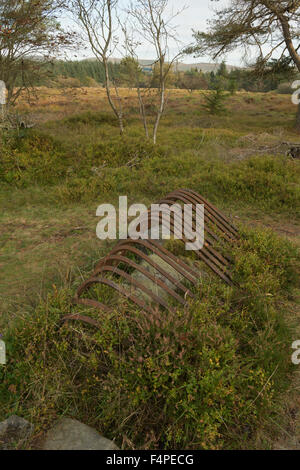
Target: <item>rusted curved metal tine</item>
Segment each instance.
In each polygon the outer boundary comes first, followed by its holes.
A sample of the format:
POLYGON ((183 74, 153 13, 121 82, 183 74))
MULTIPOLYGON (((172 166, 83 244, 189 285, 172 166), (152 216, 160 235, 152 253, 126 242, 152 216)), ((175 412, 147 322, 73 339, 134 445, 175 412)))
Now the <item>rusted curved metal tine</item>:
MULTIPOLYGON (((210 253, 205 246, 200 250, 195 250, 195 253, 199 253, 201 252, 207 256, 211 261, 213 263, 218 267, 219 267, 226 272, 225 267, 224 269, 224 264, 219 261, 218 257, 215 257, 215 255, 210 253)), ((170 232, 171 232, 176 236, 183 242, 186 243, 190 241, 185 237, 184 235, 183 237, 181 233, 176 232, 176 227, 174 223, 174 218, 170 217, 170 227, 166 225, 169 228, 171 228, 170 232)), ((163 226, 165 221, 164 220, 161 213, 157 216, 155 216, 155 220, 153 216, 151 216, 151 212, 149 210, 148 213, 148 224, 150 221, 150 229, 153 221, 155 221, 159 223, 163 226)), ((187 227, 190 231, 193 228, 190 226, 187 227)), ((230 272, 226 273, 230 276, 230 272)))
POLYGON ((192 195, 193 195, 198 202, 199 203, 205 204, 208 209, 212 215, 214 215, 220 222, 220 223, 225 225, 228 229, 229 233, 231 233, 232 234, 234 238, 239 238, 238 231, 238 230, 231 222, 227 217, 214 206, 209 202, 202 197, 201 195, 194 191, 189 189, 182 189, 178 191, 188 193, 192 195))
MULTIPOLYGON (((193 205, 193 209, 196 204, 197 203, 192 203, 186 199, 185 201, 183 197, 182 196, 176 197, 171 197, 169 196, 159 201, 159 204, 165 204, 169 205, 173 204, 177 201, 181 200, 182 202, 186 202, 193 205)), ((219 242, 221 241, 219 237, 206 225, 206 231, 215 241, 219 242)), ((213 242, 210 238, 206 236, 206 240, 211 244, 213 244, 213 242)), ((195 221, 195 211, 193 210, 193 221, 195 221)), ((204 213, 204 217, 206 222, 207 222, 207 214, 204 213)))
POLYGON ((172 192, 169 196, 179 195, 179 194, 187 196, 193 198, 194 202, 204 204, 206 208, 206 211, 209 215, 214 224, 216 219, 221 225, 219 226, 220 230, 224 231, 224 229, 230 233, 232 232, 232 226, 230 222, 218 209, 214 207, 199 194, 187 189, 180 189, 172 192))
MULTIPOLYGON (((213 242, 207 237, 205 232, 205 245, 205 246, 207 250, 211 252, 214 256, 220 260, 220 262, 226 266, 230 263, 230 259, 225 257, 220 253, 213 248, 213 242)), ((185 203, 191 204, 193 208, 194 212, 193 217, 193 229, 196 230, 195 209, 195 207, 196 203, 192 202, 187 198, 183 196, 177 196, 179 197, 174 197, 174 199, 165 199, 160 202, 162 203, 171 204, 179 200, 185 203)), ((218 241, 221 241, 206 225, 205 230, 206 233, 207 232, 212 236, 218 241)))
MULTIPOLYGON (((207 209, 204 214, 206 226, 205 227, 205 244, 206 248, 213 253, 213 255, 220 259, 225 265, 232 261, 231 257, 224 255, 224 256, 213 248, 213 243, 207 235, 207 233, 218 242, 223 242, 210 228, 207 224, 207 209)), ((178 192, 170 198, 170 195, 166 198, 160 201, 160 203, 165 203, 170 204, 175 202, 178 200, 186 204, 191 204, 193 207, 193 221, 195 224, 196 220, 195 214, 196 212, 195 207, 199 202, 195 201, 195 200, 192 196, 185 194, 180 194, 184 192, 182 191, 178 192)), ((225 238, 231 241, 233 237, 228 237, 224 231, 224 227, 222 230, 223 236, 225 233, 225 238)), ((213 221, 214 226, 216 226, 215 221, 213 221)))
POLYGON ((97 328, 100 326, 98 322, 90 317, 78 314, 71 314, 63 317, 62 320, 63 322, 68 321, 80 321, 84 323, 86 323, 93 326, 97 328))
MULTIPOLYGON (((203 261, 217 274, 229 285, 233 285, 233 283, 231 277, 231 273, 228 271, 221 265, 221 271, 219 268, 220 264, 218 260, 211 255, 205 248, 200 249, 202 250, 196 250, 195 253, 199 258, 203 261)), ((188 241, 184 236, 180 239, 183 243, 187 243, 188 241)), ((170 224, 173 234, 175 234, 173 230, 174 226, 171 219, 171 224, 170 224)), ((151 224, 151 215, 149 219, 150 221, 151 224)), ((161 214, 160 216, 160 220, 162 218, 161 214)))
MULTIPOLYGON (((155 269, 159 272, 173 284, 178 288, 182 290, 184 293, 189 295, 193 298, 193 295, 189 289, 187 288, 177 280, 169 273, 156 263, 149 257, 140 250, 132 246, 128 243, 129 244, 122 243, 124 244, 116 246, 109 257, 103 261, 101 265, 99 265, 93 275, 95 277, 100 271, 101 267, 109 262, 113 261, 115 257, 114 254, 121 252, 130 252, 138 256, 143 259, 155 269)), ((139 265, 130 260, 124 257, 126 259, 126 263, 129 264, 138 266, 138 270, 141 272, 146 271, 148 278, 150 273, 146 270, 145 270, 139 265)), ((167 287, 161 287, 166 288, 167 287)))
POLYGON ((210 208, 215 215, 217 217, 224 221, 234 233, 238 236, 238 230, 226 216, 221 212, 215 206, 205 199, 199 194, 193 190, 189 189, 182 189, 179 191, 184 191, 194 195, 197 199, 201 200, 208 208, 210 208))
MULTIPOLYGON (((106 305, 100 302, 96 301, 92 299, 82 299, 78 297, 76 292, 76 295, 73 302, 86 306, 95 308, 100 309, 106 312, 112 312, 112 310, 106 305)), ((73 321, 79 321, 94 326, 98 328, 100 326, 98 322, 92 318, 84 315, 76 314, 69 314, 71 315, 66 315, 62 318, 62 322, 65 322, 70 320, 73 321)))
MULTIPOLYGON (((173 200, 175 202, 176 200, 180 200, 185 203, 192 204, 195 206, 200 202, 196 200, 194 196, 181 190, 179 190, 172 193, 171 193, 164 198, 164 200, 169 199, 173 200)), ((205 207, 205 211, 204 216, 205 214, 206 223, 211 223, 214 227, 218 227, 221 231, 223 234, 224 232, 224 228, 223 226, 221 230, 216 223, 216 219, 215 216, 210 213, 209 210, 208 206, 201 202, 205 207)), ((213 231, 211 229, 209 233, 212 237, 218 241, 220 241, 220 240, 219 236, 213 231)))
MULTIPOLYGON (((203 204, 205 207, 205 219, 206 225, 213 225, 211 226, 221 231, 223 238, 228 239, 230 242, 235 235, 228 225, 222 220, 213 213, 210 208, 206 205, 204 201, 198 199, 192 194, 183 191, 179 191, 171 194, 169 197, 174 198, 186 197, 191 203, 196 204, 203 204)), ((218 241, 220 241, 219 236, 218 237, 218 241)))
MULTIPOLYGON (((117 268, 118 267, 107 265, 105 264, 99 268, 99 274, 105 272, 111 272, 120 276, 124 278, 139 289, 145 292, 152 300, 157 302, 165 308, 169 308, 167 304, 164 300, 159 298, 151 289, 146 288, 146 287, 124 271, 117 268)), ((168 288, 168 286, 157 278, 155 276, 149 275, 150 273, 146 270, 142 270, 143 274, 153 281, 153 282, 158 285, 163 289, 167 291, 172 296, 182 304, 185 305, 185 300, 181 297, 172 289, 168 288)), ((121 258, 116 256, 115 256, 115 258, 121 258)), ((124 257, 120 257, 122 258, 127 259, 124 257)))
POLYGON ((112 310, 106 305, 100 302, 93 299, 79 298, 78 293, 77 291, 74 300, 75 303, 81 304, 85 306, 91 307, 103 310, 109 312, 112 310))
MULTIPOLYGON (((231 285, 233 285, 230 272, 226 270, 219 260, 212 255, 204 246, 201 250, 196 250, 195 252, 198 257, 202 260, 217 274, 226 282, 231 285)), ((176 236, 176 228, 172 222, 172 217, 170 223, 171 232, 176 236)), ((164 221, 161 212, 156 219, 163 224, 164 221)), ((152 223, 153 218, 149 210, 148 213, 148 222, 152 223)), ((180 238, 183 243, 189 242, 184 235, 180 238)))
MULTIPOLYGON (((227 256, 220 253, 213 247, 214 243, 207 235, 207 233, 219 243, 223 244, 224 243, 210 228, 207 223, 207 217, 204 213, 205 219, 205 244, 204 242, 205 247, 225 265, 228 265, 232 260, 227 254, 227 256)), ((195 214, 196 212, 195 207, 196 203, 191 201, 190 199, 184 196, 177 196, 171 199, 164 199, 163 202, 170 204, 174 203, 175 201, 179 200, 184 203, 191 204, 193 208, 193 227, 196 231, 196 218, 195 214)), ((226 236, 225 238, 229 241, 233 240, 226 236)))
MULTIPOLYGON (((211 213, 211 209, 205 202, 198 199, 193 195, 187 192, 182 190, 174 191, 174 192, 167 196, 167 198, 172 198, 180 199, 184 197, 186 199, 191 203, 195 205, 198 204, 204 204, 205 208, 205 213, 204 213, 206 225, 211 224, 219 229, 225 237, 226 239, 231 240, 233 237, 232 229, 229 228, 227 223, 220 221, 216 215, 211 213)), ((207 232, 214 238, 218 241, 220 241, 220 239, 215 232, 211 231, 207 226, 206 228, 207 232)))
POLYGON ((230 274, 228 271, 226 272, 220 270, 209 260, 206 257, 201 250, 197 252, 197 256, 208 266, 212 269, 213 273, 214 272, 229 285, 233 287, 234 283, 230 274))
POLYGON ((173 261, 178 264, 179 267, 175 268, 178 270, 186 277, 185 274, 186 271, 190 273, 196 280, 196 285, 199 277, 199 273, 193 268, 179 258, 175 256, 172 252, 168 251, 166 248, 156 241, 154 240, 148 240, 147 244, 148 243, 149 243, 159 249, 162 253, 173 261), (181 265, 183 269, 183 271, 180 271, 180 270, 181 265))
MULTIPOLYGON (((146 240, 138 239, 128 239, 119 241, 109 255, 98 262, 91 278, 82 284, 77 291, 75 299, 76 303, 111 312, 112 308, 94 299, 82 298, 82 294, 89 290, 95 284, 101 284, 109 286, 147 312, 152 314, 156 311, 147 302, 142 300, 136 293, 132 293, 122 285, 118 284, 102 275, 109 273, 129 282, 132 287, 144 293, 155 305, 169 309, 167 302, 153 291, 128 273, 126 269, 130 267, 152 281, 157 286, 165 291, 182 305, 186 305, 186 296, 194 297, 193 293, 178 279, 174 277, 176 272, 194 285, 198 284, 199 274, 196 270, 169 251, 158 241, 152 239, 146 240), (174 269, 174 273, 167 272, 164 268, 154 261, 149 252, 153 253, 174 269), (154 268, 156 272, 161 274, 163 278, 147 269, 144 265, 127 257, 124 253, 132 254, 154 268), (167 282, 171 282, 171 287, 167 282)), ((192 220, 184 220, 186 229, 192 235, 197 231, 196 204, 204 204, 205 208, 204 219, 205 225, 204 246, 193 253, 202 261, 229 285, 234 285, 231 275, 227 268, 231 261, 229 256, 218 251, 214 246, 216 242, 221 242, 224 247, 224 239, 230 242, 236 241, 239 237, 237 229, 219 210, 194 191, 189 189, 179 189, 171 193, 157 203, 169 206, 177 202, 192 205, 192 220)), ((188 233, 182 234, 175 222, 175 216, 173 212, 170 213, 170 224, 166 222, 161 211, 153 216, 149 210, 144 216, 147 223, 149 232, 155 223, 159 229, 166 227, 174 237, 180 239, 184 244, 192 241, 187 239, 188 233)), ((79 320, 94 326, 100 326, 95 319, 78 314, 64 316, 64 320, 79 320)))
MULTIPOLYGON (((109 272, 115 274, 117 274, 124 279, 130 282, 130 284, 143 291, 155 301, 167 309, 167 304, 153 293, 152 291, 122 270, 120 270, 113 266, 107 266, 103 265, 99 270, 99 274, 105 272, 109 272)), ((98 280, 102 278, 96 277, 92 277, 89 281, 84 287, 83 285, 83 290, 79 290, 78 294, 79 296, 85 291, 92 287, 93 284, 98 282, 98 280)))
MULTIPOLYGON (((111 254, 117 253, 123 249, 123 245, 140 245, 150 250, 156 254, 160 257, 181 274, 189 281, 196 285, 200 274, 195 271, 189 266, 169 252, 163 247, 158 243, 153 240, 136 240, 128 239, 120 241, 116 247, 112 250, 111 254)), ((149 258, 143 251, 135 249, 138 251, 132 251, 136 254, 142 258, 150 264, 165 277, 170 280, 170 282, 174 283, 179 286, 178 281, 173 278, 172 276, 156 263, 149 259, 149 258)), ((106 261, 106 257, 104 259, 99 261, 99 262, 96 266, 94 273, 96 274, 98 268, 106 261)))
MULTIPOLYGON (((110 255, 107 261, 104 265, 108 265, 107 263, 116 261, 118 263, 117 266, 121 263, 127 264, 127 265, 132 267, 136 270, 143 274, 144 276, 148 278, 164 290, 168 292, 172 296, 177 299, 181 303, 185 303, 184 299, 174 290, 170 287, 158 277, 152 274, 146 269, 145 269, 140 265, 122 255, 110 255)), ((194 295, 178 281, 177 283, 174 278, 174 282, 172 281, 173 285, 176 282, 176 286, 183 291, 185 295, 189 295, 194 298, 194 295)))
POLYGON ((170 195, 179 194, 183 194, 187 196, 193 197, 197 202, 205 205, 207 211, 213 219, 217 219, 222 226, 222 230, 226 229, 229 233, 234 232, 235 234, 236 229, 228 218, 214 206, 200 195, 194 191, 189 189, 185 189, 181 188, 181 189, 173 191, 170 195))
MULTIPOLYGON (((210 253, 206 247, 204 246, 203 248, 199 250, 195 250, 195 254, 202 260, 217 274, 226 282, 231 285, 233 285, 232 279, 231 278, 231 274, 226 268, 219 260, 218 258, 213 255, 215 254, 210 253)), ((182 237, 182 242, 185 243, 189 242, 185 236, 182 237)), ((174 229, 174 224, 171 219, 171 223, 170 225, 172 229, 174 229)), ((192 228, 188 226, 189 230, 192 228)), ((173 230, 174 235, 175 231, 173 230)))
MULTIPOLYGON (((143 284, 128 274, 124 271, 119 269, 114 266, 104 265, 99 269, 99 274, 105 272, 109 272, 115 274, 128 281, 129 281, 129 283, 143 292, 147 295, 155 302, 167 309, 168 309, 168 304, 162 299, 158 296, 150 289, 149 289, 143 284)), ((185 304, 184 300, 180 297, 180 303, 181 303, 185 304)))
POLYGON ((146 302, 142 302, 138 297, 132 294, 121 286, 108 279, 104 278, 92 278, 90 279, 84 283, 78 291, 78 296, 79 296, 85 291, 83 290, 87 290, 94 284, 103 284, 113 288, 113 289, 118 291, 119 293, 125 297, 130 299, 140 307, 145 310, 149 313, 153 314, 154 310, 150 307, 148 306, 146 302))

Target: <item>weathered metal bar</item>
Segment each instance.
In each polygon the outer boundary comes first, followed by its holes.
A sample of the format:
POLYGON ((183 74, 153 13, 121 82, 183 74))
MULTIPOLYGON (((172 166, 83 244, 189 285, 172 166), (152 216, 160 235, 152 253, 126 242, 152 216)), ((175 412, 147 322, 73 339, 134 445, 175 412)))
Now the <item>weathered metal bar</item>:
MULTIPOLYGON (((193 298, 194 296, 190 289, 182 283, 183 279, 191 285, 197 285, 200 273, 195 267, 188 264, 165 248, 160 241, 151 239, 145 240, 140 239, 136 240, 129 239, 119 241, 108 255, 98 262, 91 277, 78 288, 74 301, 75 303, 102 310, 111 312, 112 308, 95 299, 84 297, 95 284, 102 284, 110 287, 142 309, 152 315, 158 307, 170 309, 168 302, 150 288, 143 284, 137 275, 151 282, 158 292, 164 292, 181 305, 185 305, 188 297, 193 298), (121 284, 107 278, 106 274, 117 276, 119 281, 125 281, 121 284), (141 298, 144 294, 150 301, 151 305, 141 298), (130 274, 125 271, 129 269, 134 271, 130 274), (135 292, 129 291, 131 286, 135 292), (135 259, 131 258, 133 254, 135 259)), ((239 239, 238 229, 219 210, 194 191, 186 189, 181 189, 172 192, 157 203, 169 206, 179 201, 182 204, 190 204, 192 208, 192 221, 184 221, 187 225, 187 230, 194 234, 197 229, 196 204, 204 204, 204 247, 195 251, 196 256, 202 261, 227 284, 234 285, 230 269, 232 262, 229 255, 223 253, 226 243, 231 243, 239 239), (218 244, 222 244, 222 253, 219 248, 218 244)), ((147 220, 149 232, 155 222, 160 229, 166 225, 162 212, 155 217, 148 211, 144 216, 147 220)), ((99 325, 95 319, 83 315, 76 314, 64 316, 64 321, 76 320, 85 322, 93 326, 99 325)), ((171 234, 176 238, 178 232, 175 222, 175 215, 171 214, 168 228, 171 234)), ((185 243, 190 241, 183 235, 180 239, 185 243)))

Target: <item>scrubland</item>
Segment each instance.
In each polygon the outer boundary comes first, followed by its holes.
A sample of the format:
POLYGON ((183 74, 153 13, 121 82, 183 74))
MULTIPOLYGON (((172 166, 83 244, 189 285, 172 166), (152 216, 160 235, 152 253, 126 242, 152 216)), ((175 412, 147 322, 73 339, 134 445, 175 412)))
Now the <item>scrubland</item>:
MULTIPOLYGON (((299 367, 291 364, 292 342, 300 338, 299 320, 300 162, 286 156, 287 142, 300 142, 300 136, 294 131, 295 107, 288 96, 271 93, 237 93, 228 99, 226 114, 212 117, 202 108, 205 92, 170 91, 156 146, 145 140, 134 90, 121 89, 126 115, 126 129, 124 137, 119 136, 118 126, 107 105, 102 88, 91 88, 60 90, 41 88, 36 90, 37 97, 29 105, 23 97, 18 104, 18 113, 27 115, 35 127, 17 132, 5 131, 2 136, 0 177, 1 223, 0 233, 1 253, 0 332, 6 341, 8 364, 0 369, 0 419, 14 412, 36 424, 35 440, 58 417, 67 415, 92 425, 124 449, 267 449, 294 446, 299 436, 299 367), (119 195, 127 195, 130 203, 140 202, 149 205, 177 188, 190 188, 201 194, 231 218, 241 231, 241 242, 230 249, 234 264, 234 277, 240 287, 230 288, 213 276, 200 280, 195 299, 187 309, 179 309, 174 313, 161 312, 156 319, 143 314, 130 305, 123 305, 110 314, 92 311, 71 303, 76 288, 91 272, 96 261, 106 254, 114 242, 102 242, 96 238, 96 207, 103 203, 117 204, 119 195), (60 327, 63 314, 82 312, 100 319, 100 332, 75 324, 60 327)), ((146 110, 151 113, 153 104, 150 96, 146 110)))

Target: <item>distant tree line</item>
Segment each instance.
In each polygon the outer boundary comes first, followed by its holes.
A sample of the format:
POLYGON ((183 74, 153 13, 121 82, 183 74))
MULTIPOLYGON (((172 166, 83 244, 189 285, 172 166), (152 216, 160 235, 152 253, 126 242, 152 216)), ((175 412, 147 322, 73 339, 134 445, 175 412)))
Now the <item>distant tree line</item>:
MULTIPOLYGON (((86 86, 92 86, 103 85, 105 78, 105 72, 103 64, 93 60, 69 61, 58 60, 48 64, 47 67, 43 74, 35 78, 34 83, 35 86, 50 86, 54 87, 65 86, 75 87, 86 86)), ((109 66, 111 70, 111 75, 117 79, 120 74, 119 70, 121 66, 118 64, 110 63, 109 66)))
POLYGON ((243 68, 228 69, 225 62, 222 62, 216 71, 208 72, 204 72, 195 68, 185 72, 176 72, 173 84, 178 88, 184 88, 190 91, 203 89, 212 90, 220 89, 232 93, 243 90, 251 92, 267 92, 275 90, 282 92, 291 92, 290 83, 297 78, 297 71, 291 67, 276 67, 276 59, 269 64, 264 73, 259 74, 251 68, 247 69, 243 68))
MULTIPOLYGON (((168 75, 167 88, 174 88, 185 89, 191 92, 195 90, 213 90, 217 88, 221 88, 232 93, 243 90, 253 92, 268 92, 274 90, 284 93, 290 92, 289 84, 293 79, 297 78, 295 70, 273 70, 273 62, 270 66, 271 73, 266 73, 259 76, 250 69, 246 69, 238 68, 229 70, 224 62, 222 62, 216 72, 204 72, 196 68, 184 72, 180 71, 176 71, 174 65, 168 75)), ((103 86, 105 78, 105 73, 104 66, 98 61, 91 60, 71 61, 66 61, 60 60, 48 65, 47 72, 40 76, 35 78, 35 85, 38 86, 68 87, 95 86, 103 86)), ((130 64, 124 59, 119 63, 110 62, 109 66, 112 79, 118 86, 134 87, 134 80, 131 79, 132 74, 130 70, 130 64)), ((145 73, 140 66, 139 79, 141 88, 158 88, 157 69, 154 65, 152 73, 147 71, 145 73)))

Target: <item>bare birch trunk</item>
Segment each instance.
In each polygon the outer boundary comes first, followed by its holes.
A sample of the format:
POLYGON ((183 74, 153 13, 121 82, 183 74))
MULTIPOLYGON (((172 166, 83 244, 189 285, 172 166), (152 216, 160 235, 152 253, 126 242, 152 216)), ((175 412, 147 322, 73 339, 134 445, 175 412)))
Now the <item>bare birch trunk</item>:
POLYGON ((140 113, 142 120, 145 132, 146 138, 149 139, 149 133, 148 129, 146 113, 144 104, 143 100, 139 86, 138 85, 137 90, 138 96, 140 109, 140 113))
POLYGON ((160 100, 159 109, 158 109, 156 118, 153 131, 153 140, 154 146, 157 142, 157 135, 160 122, 162 116, 164 111, 165 105, 165 92, 166 76, 164 69, 164 57, 165 56, 161 55, 160 60, 160 100))
POLYGON ((160 105, 159 110, 158 110, 156 119, 153 132, 153 141, 155 145, 157 142, 157 134, 161 118, 163 114, 165 103, 165 91, 164 86, 162 90, 161 89, 160 101, 160 105))
MULTIPOLYGON (((108 64, 107 60, 104 60, 103 62, 105 70, 105 85, 107 97, 110 105, 114 113, 118 120, 120 129, 120 134, 123 135, 124 131, 123 114, 122 107, 121 103, 119 103, 120 109, 118 110, 114 103, 111 95, 110 82, 109 75, 108 64)), ((120 99, 117 92, 117 97, 119 101, 120 99)))

